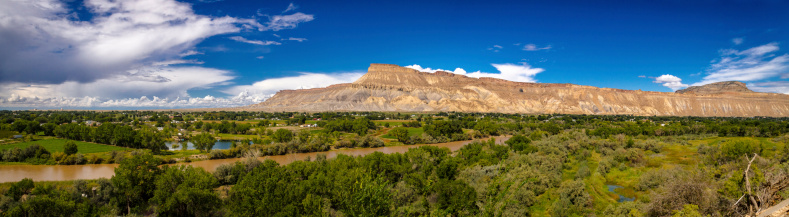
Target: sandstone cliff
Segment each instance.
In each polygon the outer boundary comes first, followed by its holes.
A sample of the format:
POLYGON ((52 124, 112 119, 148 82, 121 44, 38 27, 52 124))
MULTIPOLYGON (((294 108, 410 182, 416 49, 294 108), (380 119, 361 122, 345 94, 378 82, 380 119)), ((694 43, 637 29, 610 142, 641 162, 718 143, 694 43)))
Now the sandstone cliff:
POLYGON ((597 114, 601 115, 618 114, 671 116, 789 116, 789 95, 766 93, 759 93, 748 90, 742 82, 725 82, 690 88, 676 93, 624 90, 568 84, 524 83, 491 78, 473 78, 446 72, 426 73, 390 64, 372 64, 365 75, 353 83, 333 85, 325 88, 298 90, 283 90, 264 102, 239 109, 245 110, 318 112, 323 111, 443 111, 476 112, 527 113, 597 114))

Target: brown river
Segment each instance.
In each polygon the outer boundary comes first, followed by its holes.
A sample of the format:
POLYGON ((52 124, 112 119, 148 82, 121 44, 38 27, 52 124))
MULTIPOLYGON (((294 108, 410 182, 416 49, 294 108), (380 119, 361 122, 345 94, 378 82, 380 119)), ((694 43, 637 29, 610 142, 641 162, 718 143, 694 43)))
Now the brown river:
MULTIPOLYGON (((111 178, 114 174, 114 170, 119 164, 91 164, 89 165, 4 165, 0 166, 0 183, 7 182, 14 182, 19 181, 25 178, 30 178, 36 181, 61 181, 83 179, 111 178)), ((302 153, 283 155, 259 157, 260 161, 268 159, 273 160, 283 165, 296 161, 303 160, 308 157, 315 159, 318 154, 325 154, 327 158, 331 159, 340 154, 352 156, 361 156, 376 152, 381 152, 386 154, 393 153, 403 153, 412 148, 428 145, 449 148, 453 152, 474 141, 458 141, 446 143, 413 145, 372 148, 339 149, 324 152, 302 153)), ((198 161, 189 163, 179 163, 183 165, 190 165, 203 168, 211 173, 218 167, 223 164, 233 163, 242 160, 241 158, 232 158, 230 159, 222 159, 198 161)), ((509 138, 509 136, 500 136, 495 138, 497 144, 501 144, 509 138)))

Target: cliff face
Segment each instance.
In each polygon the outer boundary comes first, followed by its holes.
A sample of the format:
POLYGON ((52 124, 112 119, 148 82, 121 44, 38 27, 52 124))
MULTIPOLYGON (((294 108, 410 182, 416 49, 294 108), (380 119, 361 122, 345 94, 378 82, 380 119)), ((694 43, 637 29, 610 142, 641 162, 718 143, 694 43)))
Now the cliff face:
POLYGON ((681 92, 673 93, 624 90, 568 84, 523 83, 491 78, 472 78, 446 72, 426 73, 394 65, 382 64, 372 64, 365 75, 353 83, 334 85, 324 88, 281 91, 265 102, 240 108, 244 110, 321 112, 325 111, 439 111, 528 113, 601 114, 620 114, 674 116, 789 116, 789 96, 783 94, 759 93, 748 90, 742 82, 725 82, 689 88, 681 92))

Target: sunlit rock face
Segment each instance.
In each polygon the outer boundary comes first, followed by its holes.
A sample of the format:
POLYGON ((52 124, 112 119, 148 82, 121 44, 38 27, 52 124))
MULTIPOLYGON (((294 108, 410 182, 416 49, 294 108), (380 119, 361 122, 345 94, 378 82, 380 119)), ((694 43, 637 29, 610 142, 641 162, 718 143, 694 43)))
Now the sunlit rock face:
POLYGON ((770 93, 760 93, 751 91, 742 82, 720 82, 697 87, 692 87, 674 93, 602 88, 570 84, 526 83, 490 78, 473 78, 446 72, 426 73, 395 65, 383 64, 371 64, 366 74, 353 83, 333 85, 323 88, 296 90, 283 90, 265 102, 241 108, 242 110, 319 112, 326 111, 441 111, 518 113, 537 114, 554 113, 571 114, 667 116, 771 116, 780 117, 789 116, 789 95, 770 93))

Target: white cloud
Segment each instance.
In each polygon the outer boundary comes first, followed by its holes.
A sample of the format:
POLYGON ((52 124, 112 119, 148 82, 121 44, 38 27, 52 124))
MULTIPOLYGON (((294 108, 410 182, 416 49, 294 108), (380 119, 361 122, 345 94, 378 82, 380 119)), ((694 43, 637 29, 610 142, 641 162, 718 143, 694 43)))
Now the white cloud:
POLYGON ((126 74, 100 79, 87 83, 80 83, 71 81, 58 84, 38 84, 10 83, 0 86, 0 107, 45 107, 49 108, 66 107, 198 107, 215 106, 224 107, 255 103, 249 100, 245 101, 231 102, 236 97, 220 98, 193 98, 188 94, 188 90, 203 89, 215 86, 228 84, 230 80, 234 78, 228 71, 201 67, 146 67, 141 69, 130 71, 126 74), (219 102, 228 103, 228 105, 210 104, 219 102))
POLYGON ((290 3, 286 9, 281 13, 285 13, 291 11, 297 10, 299 7, 299 6, 292 3, 290 3))
POLYGON ((547 50, 548 50, 552 48, 551 45, 548 45, 544 47, 538 47, 537 45, 533 44, 526 44, 522 49, 522 50, 529 51, 547 50))
POLYGON ((734 45, 739 45, 743 43, 744 42, 744 38, 733 38, 732 41, 732 43, 736 44, 734 45))
POLYGON ((171 60, 156 62, 152 63, 152 66, 165 66, 183 64, 203 64, 204 62, 198 60, 190 59, 192 60, 177 59, 173 59, 175 60, 171 60))
POLYGON ((502 48, 503 50, 503 47, 499 45, 494 45, 491 47, 487 48, 487 50, 490 50, 494 52, 499 52, 502 48))
POLYGON ((187 51, 178 55, 181 57, 196 55, 202 55, 203 53, 196 51, 192 50, 188 50, 190 51, 187 51))
POLYGON ((659 83, 666 87, 667 87, 675 91, 681 89, 688 87, 690 86, 682 83, 682 79, 673 75, 667 74, 665 74, 658 77, 654 78, 654 83, 659 83))
POLYGON ((308 22, 314 20, 314 15, 306 14, 299 12, 289 15, 278 15, 270 16, 267 24, 266 29, 270 30, 277 31, 285 29, 292 29, 297 27, 299 23, 308 22))
POLYGON ((451 71, 449 70, 426 68, 424 68, 417 64, 406 66, 405 67, 414 69, 420 71, 434 73, 437 71, 445 71, 476 78, 485 77, 490 77, 519 82, 534 82, 538 81, 534 77, 545 70, 541 68, 533 68, 529 65, 525 63, 519 64, 505 63, 503 64, 490 64, 500 72, 498 73, 490 73, 478 71, 469 73, 465 70, 461 68, 457 68, 451 71))
POLYGON ((708 69, 704 78, 699 82, 692 84, 695 86, 724 81, 757 81, 780 76, 785 77, 789 71, 789 54, 778 55, 774 53, 780 49, 777 43, 770 43, 741 51, 732 49, 726 49, 721 51, 721 58, 714 60, 712 65, 708 69))
POLYGON ((240 36, 232 36, 234 37, 229 37, 229 39, 240 42, 259 45, 265 46, 270 45, 281 45, 281 43, 280 42, 272 41, 266 41, 254 40, 250 40, 240 36))
POLYGON ((195 45, 207 38, 218 35, 241 32, 242 30, 275 31, 295 28, 299 23, 314 20, 313 15, 301 13, 286 15, 269 16, 265 26, 254 19, 232 17, 228 16, 218 17, 196 14, 190 4, 172 0, 87 0, 80 6, 89 11, 88 19, 80 20, 74 9, 57 0, 0 1, 0 65, 0 82, 60 83, 68 81, 90 82, 94 80, 116 75, 133 68, 149 65, 154 62, 166 61, 200 53, 194 50, 195 45))
POLYGON ((344 83, 350 83, 361 77, 365 72, 359 71, 354 72, 334 73, 315 73, 303 72, 297 76, 267 79, 253 83, 252 85, 240 85, 225 89, 221 92, 232 95, 237 95, 243 93, 250 95, 264 97, 268 97, 274 94, 278 91, 288 89, 304 89, 326 87, 330 85, 344 83))
POLYGON ((748 88, 754 91, 761 92, 771 92, 778 93, 789 94, 789 81, 772 81, 770 82, 763 82, 750 84, 749 83, 748 88))
MULTIPOLYGON (((195 66, 189 67, 181 64, 203 64, 200 60, 183 58, 204 53, 195 50, 195 46, 207 37, 252 30, 273 31, 295 28, 299 23, 314 20, 312 15, 301 13, 286 15, 269 16, 265 25, 253 19, 226 16, 218 17, 196 14, 190 4, 172 0, 88 0, 76 7, 71 7, 58 0, 0 1, 0 78, 0 108, 113 107, 222 107, 244 105, 263 101, 263 97, 245 92, 239 92, 230 97, 191 97, 187 91, 229 85, 234 78, 229 71, 195 66), (88 11, 90 19, 81 19, 75 9, 81 7, 88 11)), ((237 35, 232 39, 242 42, 265 45, 281 43, 275 42, 249 40, 237 35)), ((206 48, 218 51, 227 49, 220 45, 215 48, 206 48)))
POLYGON ((301 38, 289 37, 288 40, 302 42, 308 40, 305 38, 301 38))
POLYGON ((255 58, 260 59, 264 59, 264 56, 258 56, 255 58))
POLYGON ((13 1, 0 1, 0 13, 2 17, 0 24, 0 68, 0 82, 15 81, 45 83, 60 83, 68 80, 86 82, 112 76, 140 65, 147 65, 153 62, 175 59, 192 50, 193 46, 206 38, 216 35, 238 32, 242 30, 262 26, 254 20, 231 17, 214 17, 195 14, 190 5, 173 0, 128 0, 120 1, 98 0, 88 0, 83 3, 92 16, 91 20, 75 20, 76 13, 58 0, 45 0, 13 1))

